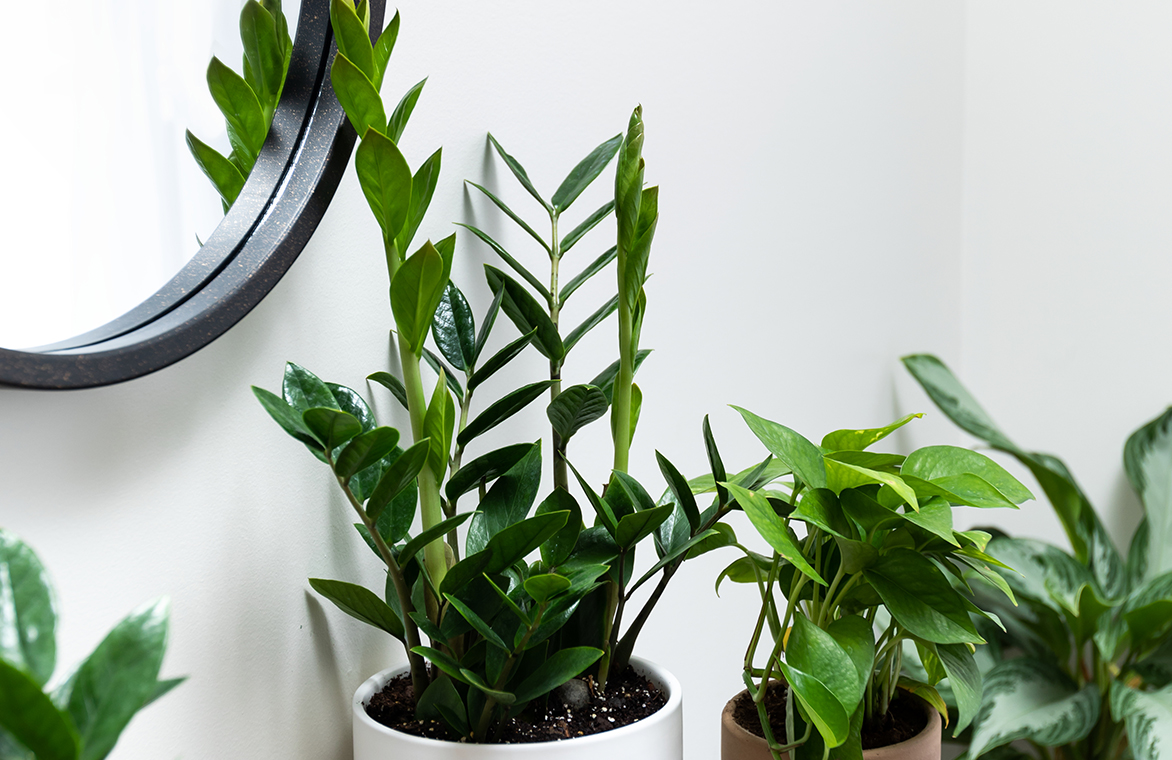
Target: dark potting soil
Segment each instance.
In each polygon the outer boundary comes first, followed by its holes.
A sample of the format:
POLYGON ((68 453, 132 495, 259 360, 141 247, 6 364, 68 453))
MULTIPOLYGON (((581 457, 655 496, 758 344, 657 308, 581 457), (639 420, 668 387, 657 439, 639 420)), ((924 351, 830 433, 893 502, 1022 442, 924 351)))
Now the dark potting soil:
MULTIPOLYGON (((866 749, 888 746, 905 741, 916 735, 926 727, 927 719, 922 706, 913 698, 906 695, 901 691, 891 703, 887 714, 869 725, 864 725, 862 735, 862 747, 866 749)), ((765 706, 774 740, 785 742, 786 732, 785 723, 786 698, 788 686, 780 682, 772 682, 766 692, 765 706)), ((756 707, 747 693, 742 693, 735 700, 733 717, 737 723, 756 736, 765 737, 756 707)))
MULTIPOLYGON (((631 724, 656 713, 667 703, 667 695, 629 666, 620 677, 610 679, 605 694, 596 689, 592 678, 587 679, 590 697, 583 707, 569 708, 551 696, 544 711, 535 703, 524 716, 510 718, 503 727, 499 737, 491 737, 487 743, 514 744, 552 741, 600 733, 631 724)), ((405 674, 391 680, 382 690, 374 695, 366 706, 366 712, 375 721, 401 732, 428 738, 452 741, 457 740, 442 722, 415 719, 415 699, 409 676, 405 674)))

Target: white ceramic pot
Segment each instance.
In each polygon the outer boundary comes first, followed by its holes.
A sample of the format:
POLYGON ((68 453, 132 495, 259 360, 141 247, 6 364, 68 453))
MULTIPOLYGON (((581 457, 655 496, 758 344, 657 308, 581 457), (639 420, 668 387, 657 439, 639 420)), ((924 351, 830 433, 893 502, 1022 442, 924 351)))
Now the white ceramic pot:
POLYGON ((391 678, 405 672, 406 668, 388 669, 370 678, 359 687, 353 699, 353 724, 354 760, 501 760, 516 758, 546 758, 550 760, 682 760, 683 754, 681 687, 677 679, 661 667, 639 658, 632 658, 632 666, 669 695, 666 705, 653 715, 633 724, 595 735, 559 741, 524 744, 498 745, 465 744, 422 738, 396 731, 377 723, 367 715, 364 706, 391 678))

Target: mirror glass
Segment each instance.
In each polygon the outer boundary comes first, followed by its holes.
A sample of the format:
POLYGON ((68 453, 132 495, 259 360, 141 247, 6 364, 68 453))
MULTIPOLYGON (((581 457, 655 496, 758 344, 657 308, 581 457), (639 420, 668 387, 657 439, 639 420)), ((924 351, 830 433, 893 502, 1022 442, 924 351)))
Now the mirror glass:
MULTIPOLYGON (((8 8, 8 29, 21 31, 7 41, 13 60, 23 62, 9 80, 8 117, 0 121, 0 140, 9 147, 0 219, 6 242, 0 252, 0 348, 24 349, 60 341, 102 325, 137 306, 177 273, 218 225, 224 212, 220 197, 193 159, 184 140, 187 129, 226 156, 230 149, 223 118, 207 89, 206 70, 213 54, 239 73, 243 67, 239 24, 242 0, 190 0, 168 4, 150 0, 63 0, 48 13, 44 4, 21 3, 8 8)), ((300 0, 283 0, 283 10, 292 27, 297 22, 300 0)))

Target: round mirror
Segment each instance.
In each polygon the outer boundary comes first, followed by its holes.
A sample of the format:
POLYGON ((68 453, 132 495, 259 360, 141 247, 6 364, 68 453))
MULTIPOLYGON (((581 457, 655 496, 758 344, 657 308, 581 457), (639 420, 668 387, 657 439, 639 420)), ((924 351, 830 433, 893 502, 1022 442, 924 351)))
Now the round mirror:
MULTIPOLYGON (((327 0, 270 0, 243 11, 240 0, 163 4, 142 0, 70 1, 51 38, 30 32, 44 26, 43 7, 20 5, 12 28, 26 30, 16 42, 18 59, 39 63, 13 82, 12 101, 21 103, 23 116, 0 125, 11 151, 7 196, 0 213, 8 241, 0 264, 0 384, 44 388, 80 388, 123 381, 168 366, 218 337, 260 301, 302 250, 336 188, 355 140, 329 85, 328 67, 333 58, 327 0), (287 74, 267 105, 261 83, 256 97, 271 125, 251 149, 240 127, 230 140, 223 110, 225 89, 214 100, 208 62, 214 55, 228 70, 220 80, 261 81, 246 62, 252 10, 277 25, 281 9, 288 20, 287 74), (223 187, 203 150, 212 150, 240 172, 229 209, 223 187)), ((372 28, 381 28, 383 2, 372 3, 372 28)))

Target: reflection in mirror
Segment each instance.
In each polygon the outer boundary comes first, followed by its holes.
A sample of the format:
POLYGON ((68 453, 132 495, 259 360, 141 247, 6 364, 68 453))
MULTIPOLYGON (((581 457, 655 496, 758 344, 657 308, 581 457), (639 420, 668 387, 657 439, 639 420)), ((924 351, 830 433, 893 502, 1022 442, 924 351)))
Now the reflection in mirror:
MULTIPOLYGON (((205 0, 163 4, 145 0, 68 0, 55 6, 53 48, 46 52, 44 35, 15 35, 7 41, 13 59, 36 63, 23 68, 26 75, 10 78, 10 102, 21 104, 23 117, 0 120, 0 137, 9 148, 4 196, 0 216, 7 241, 0 255, 0 347, 23 348, 55 342, 100 326, 137 306, 179 271, 220 222, 225 208, 184 144, 187 127, 226 156, 233 150, 224 128, 224 118, 208 91, 207 62, 214 56, 240 71, 243 52, 240 27, 241 0, 205 0)), ((8 8, 11 29, 35 30, 44 26, 44 6, 25 3, 8 8)), ((283 10, 287 18, 298 18, 298 0, 285 0, 283 10)))

